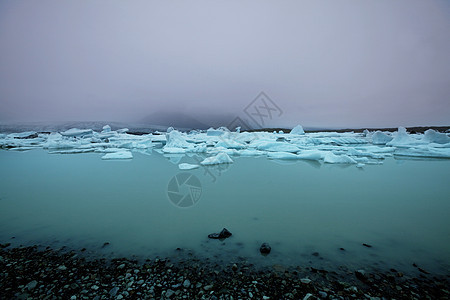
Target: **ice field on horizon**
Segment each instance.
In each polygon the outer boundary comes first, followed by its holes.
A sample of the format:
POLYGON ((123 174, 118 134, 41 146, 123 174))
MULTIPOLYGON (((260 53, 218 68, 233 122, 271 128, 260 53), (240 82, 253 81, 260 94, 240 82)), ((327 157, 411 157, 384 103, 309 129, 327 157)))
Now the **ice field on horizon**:
MULTIPOLYGON (((385 158, 395 156, 427 158, 450 158, 450 134, 437 132, 431 129, 427 130, 424 134, 410 134, 401 126, 397 132, 365 131, 361 133, 347 132, 343 133, 329 132, 305 133, 301 125, 297 126, 288 133, 278 132, 240 132, 238 128, 234 133, 224 127, 183 132, 170 128, 165 132, 140 135, 128 134, 126 128, 113 131, 109 125, 105 125, 100 133, 90 129, 81 129, 73 128, 62 132, 38 133, 33 131, 5 134, 0 134, 0 148, 12 151, 24 151, 39 148, 47 149, 49 154, 72 154, 92 152, 101 153, 104 160, 117 159, 133 159, 132 152, 136 151, 148 154, 155 151, 167 156, 180 157, 186 155, 201 154, 206 158, 199 164, 208 165, 233 163, 233 157, 244 156, 264 156, 269 159, 282 160, 308 160, 331 164, 352 164, 359 167, 369 164, 382 164, 385 158)), ((187 166, 180 166, 181 170, 187 166)))

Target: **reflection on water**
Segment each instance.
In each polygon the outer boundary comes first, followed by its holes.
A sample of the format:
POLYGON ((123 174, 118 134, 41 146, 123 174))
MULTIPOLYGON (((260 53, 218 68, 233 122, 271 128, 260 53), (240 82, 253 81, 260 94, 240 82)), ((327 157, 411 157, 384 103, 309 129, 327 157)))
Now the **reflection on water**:
POLYGON ((178 247, 192 249, 199 256, 216 257, 227 262, 243 257, 258 264, 311 264, 325 267, 371 265, 383 268, 397 268, 408 271, 414 262, 434 272, 449 273, 450 234, 449 203, 450 187, 447 183, 450 173, 450 160, 403 160, 388 159, 381 165, 363 167, 330 165, 307 161, 279 161, 258 157, 233 157, 234 164, 203 167, 188 171, 178 170, 178 163, 198 164, 202 156, 162 155, 156 152, 136 153, 130 161, 102 161, 96 153, 73 155, 50 155, 40 150, 26 152, 0 151, 0 161, 2 168, 0 179, 0 241, 4 242, 14 236, 16 243, 30 244, 37 243, 58 247, 64 245, 78 249, 85 247, 100 254, 149 256, 166 255, 178 247), (234 236, 224 241, 206 239, 209 233, 220 231, 225 226, 234 236), (273 247, 270 255, 262 257, 257 249, 265 241, 273 247), (175 192, 179 205, 175 205, 169 194, 170 190, 175 192), (182 204, 188 194, 193 205, 182 204), (178 193, 171 182, 175 177, 178 193), (105 242, 111 243, 102 249, 105 242))

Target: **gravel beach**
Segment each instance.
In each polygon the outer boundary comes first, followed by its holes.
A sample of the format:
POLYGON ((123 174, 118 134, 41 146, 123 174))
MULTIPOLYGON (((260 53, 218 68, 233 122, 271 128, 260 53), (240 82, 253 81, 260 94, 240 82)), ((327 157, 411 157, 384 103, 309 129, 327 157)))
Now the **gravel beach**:
POLYGON ((259 268, 243 261, 232 262, 222 265, 188 255, 178 259, 160 258, 139 261, 125 258, 113 259, 88 258, 80 251, 32 247, 12 247, 8 244, 2 244, 0 248, 0 299, 7 299, 449 299, 449 276, 436 276, 420 269, 419 276, 409 276, 397 270, 392 269, 388 272, 367 272, 363 270, 350 270, 330 271, 301 266, 289 267, 275 265, 265 268, 259 268))

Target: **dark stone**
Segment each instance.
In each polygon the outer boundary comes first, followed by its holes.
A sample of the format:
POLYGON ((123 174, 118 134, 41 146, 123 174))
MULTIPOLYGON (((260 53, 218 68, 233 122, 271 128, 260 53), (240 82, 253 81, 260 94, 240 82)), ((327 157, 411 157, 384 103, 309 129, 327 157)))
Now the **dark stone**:
POLYGON ((315 252, 311 254, 314 256, 317 257, 319 256, 319 253, 317 252, 315 252))
POLYGON ((269 244, 267 243, 263 243, 260 248, 260 250, 261 254, 266 255, 270 253, 271 252, 271 248, 269 244))
POLYGON ((341 247, 340 249, 341 251, 345 251, 345 249, 341 247))
POLYGON ((107 246, 111 244, 109 242, 105 242, 102 247, 103 248, 107 247, 107 246))
POLYGON ((430 274, 430 273, 423 269, 419 267, 418 270, 422 273, 426 274, 430 274))
POLYGON ((366 247, 371 248, 372 246, 368 244, 364 243, 362 245, 366 247))
POLYGON ((367 278, 366 274, 364 270, 359 270, 355 271, 355 274, 358 279, 362 281, 368 280, 367 279, 367 278))
POLYGON ((220 233, 213 233, 208 235, 208 238, 215 239, 220 239, 222 240, 227 238, 231 236, 233 234, 225 228, 224 227, 220 233))

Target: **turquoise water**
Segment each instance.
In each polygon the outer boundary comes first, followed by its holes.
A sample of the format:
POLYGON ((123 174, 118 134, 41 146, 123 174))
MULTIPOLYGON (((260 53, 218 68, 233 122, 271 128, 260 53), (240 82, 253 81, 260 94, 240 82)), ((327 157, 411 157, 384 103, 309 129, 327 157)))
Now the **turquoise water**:
MULTIPOLYGON (((149 155, 133 153, 134 159, 126 161, 102 161, 99 154, 52 155, 40 149, 26 152, 0 151, 0 241, 26 245, 39 244, 57 247, 66 246, 77 249, 86 248, 94 255, 152 257, 171 254, 177 247, 190 249, 202 257, 210 257, 228 263, 242 257, 257 264, 313 265, 331 268, 341 265, 352 267, 369 266, 380 268, 398 268, 405 271, 412 270, 412 262, 435 273, 450 274, 450 184, 450 160, 406 160, 386 159, 383 165, 366 165, 363 169, 299 161, 286 163, 260 158, 234 158, 234 163, 226 166, 180 171, 176 162, 196 163, 196 157, 166 156, 153 152, 149 155), (192 206, 180 208, 170 201, 167 193, 169 181, 180 172, 197 177, 201 186, 201 193, 197 189, 195 202, 192 206), (223 242, 208 239, 207 234, 220 231, 224 226, 234 234, 223 242), (272 247, 272 252, 267 258, 260 255, 258 249, 262 242, 268 242, 272 247), (372 248, 363 247, 362 243, 371 244, 372 248), (110 242, 109 246, 102 248, 104 242, 110 242), (318 251, 319 256, 310 255, 318 251)), ((181 188, 180 193, 188 193, 189 189, 181 188)))

